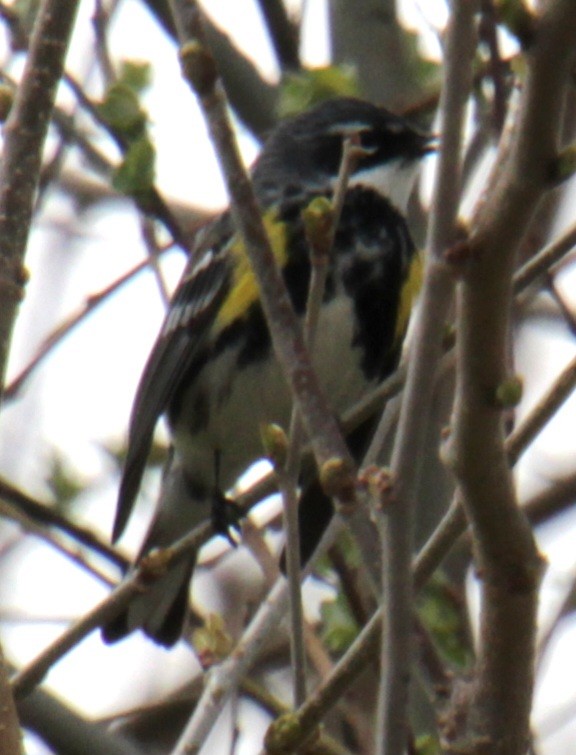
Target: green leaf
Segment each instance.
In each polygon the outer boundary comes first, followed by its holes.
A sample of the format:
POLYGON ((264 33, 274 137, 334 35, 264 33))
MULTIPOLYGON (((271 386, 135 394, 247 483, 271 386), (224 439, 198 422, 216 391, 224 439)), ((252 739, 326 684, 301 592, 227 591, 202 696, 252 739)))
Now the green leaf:
POLYGON ((430 633, 443 658, 460 669, 469 665, 472 660, 472 652, 468 640, 468 630, 466 619, 464 597, 460 595, 443 575, 436 575, 428 584, 423 591, 418 603, 418 611, 421 621, 430 633))
POLYGON ((58 451, 54 450, 49 461, 50 465, 48 477, 46 481, 48 487, 55 501, 56 508, 61 511, 69 511, 77 496, 86 489, 86 484, 75 471, 72 470, 62 455, 58 451))
POLYGON ((144 132, 147 121, 147 114, 141 109, 137 93, 125 83, 115 83, 107 90, 104 100, 96 107, 101 118, 120 135, 129 140, 139 139, 144 132))
POLYGON ((151 65, 146 61, 123 60, 120 64, 120 70, 118 78, 118 83, 122 84, 130 88, 136 93, 141 93, 149 87, 151 82, 151 65))
POLYGON ((116 170, 113 179, 113 185, 116 190, 126 195, 142 197, 153 187, 155 176, 155 149, 147 135, 142 135, 140 138, 130 144, 120 165, 116 170))
POLYGON ((327 647, 331 652, 339 654, 345 651, 351 644, 357 636, 359 631, 358 627, 351 614, 346 600, 342 594, 338 594, 334 600, 324 601, 321 606, 321 614, 323 622, 322 638, 327 647))
POLYGON ((415 744, 415 751, 416 755, 441 755, 442 750, 438 741, 433 735, 428 734, 417 737, 415 744))
POLYGON ((309 69, 295 74, 287 74, 281 84, 278 111, 280 118, 296 114, 326 99, 337 96, 359 96, 359 87, 354 69, 349 66, 331 66, 322 68, 309 69))

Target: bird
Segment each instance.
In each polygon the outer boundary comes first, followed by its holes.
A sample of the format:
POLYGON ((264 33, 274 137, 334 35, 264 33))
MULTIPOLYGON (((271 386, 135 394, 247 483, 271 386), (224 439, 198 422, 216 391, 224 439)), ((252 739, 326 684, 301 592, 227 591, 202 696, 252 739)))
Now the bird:
MULTIPOLYGON (((381 106, 354 97, 335 97, 280 122, 267 138, 250 174, 271 246, 296 314, 304 318, 311 270, 310 255, 301 212, 317 197, 334 199, 345 141, 353 137, 359 148, 345 187, 341 213, 335 228, 312 357, 322 390, 337 417, 351 407, 396 368, 421 275, 421 257, 412 239, 406 220, 407 204, 423 157, 434 149, 432 136, 381 106)), ((113 531, 114 543, 121 537, 135 505, 159 417, 166 416, 170 437, 170 448, 154 516, 135 563, 155 548, 167 546, 195 526, 199 511, 211 510, 217 530, 227 536, 232 510, 224 496, 247 466, 263 456, 260 429, 263 423, 288 427, 293 401, 278 363, 243 240, 229 208, 200 231, 144 370, 133 403, 113 531)), ((188 610, 189 586, 196 560, 195 554, 177 563, 103 628, 103 639, 110 644, 139 629, 159 644, 169 648, 181 637, 188 610)), ((301 506, 301 523, 317 540, 331 513, 308 502, 301 506)))

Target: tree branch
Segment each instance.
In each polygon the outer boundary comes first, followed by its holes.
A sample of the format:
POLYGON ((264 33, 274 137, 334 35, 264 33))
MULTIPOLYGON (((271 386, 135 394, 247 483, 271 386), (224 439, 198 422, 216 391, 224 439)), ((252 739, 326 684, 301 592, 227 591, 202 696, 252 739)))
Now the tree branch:
POLYGON ((63 73, 64 61, 76 13, 77 3, 72 0, 42 0, 34 26, 22 81, 16 92, 13 106, 4 129, 4 146, 2 164, 0 170, 0 382, 3 386, 12 331, 19 302, 23 299, 27 273, 24 267, 24 258, 31 222, 35 195, 39 180, 43 147, 55 101, 56 90, 63 73))
POLYGON ((258 4, 265 20, 272 43, 281 70, 298 70, 300 66, 298 43, 298 29, 291 21, 282 0, 258 0, 258 4))
POLYGON ((473 220, 468 257, 463 266, 458 298, 457 381, 452 434, 449 443, 449 458, 459 483, 464 505, 472 527, 482 585, 481 637, 477 673, 472 689, 464 731, 457 733, 455 748, 466 743, 467 751, 476 755, 524 755, 529 741, 529 715, 532 697, 537 593, 542 566, 530 528, 517 503, 505 445, 504 408, 498 397, 507 380, 513 272, 518 244, 541 195, 549 186, 557 151, 558 130, 576 38, 576 6, 568 0, 552 0, 544 5, 533 44, 526 54, 528 69, 521 93, 516 122, 511 138, 501 149, 495 175, 473 220))
MULTIPOLYGON (((439 165, 427 240, 428 253, 422 294, 409 355, 407 376, 397 434, 391 462, 393 498, 383 514, 382 538, 383 542, 383 609, 388 619, 383 626, 381 658, 381 681, 377 741, 378 753, 403 754, 407 741, 407 719, 408 685, 411 653, 412 605, 411 563, 413 551, 413 514, 419 475, 419 468, 431 411, 434 380, 443 349, 444 328, 452 295, 453 281, 444 259, 445 250, 455 241, 456 216, 460 189, 460 161, 464 111, 472 80, 471 57, 475 47, 473 21, 476 3, 465 0, 454 4, 447 36, 444 84, 441 97, 441 137, 439 165)), ((369 461, 379 457, 381 452, 375 444, 380 441, 378 431, 367 456, 369 461)))
POLYGON ((5 755, 22 755, 23 751, 21 736, 20 726, 14 699, 8 679, 8 668, 5 662, 2 648, 0 646, 0 751, 5 755))

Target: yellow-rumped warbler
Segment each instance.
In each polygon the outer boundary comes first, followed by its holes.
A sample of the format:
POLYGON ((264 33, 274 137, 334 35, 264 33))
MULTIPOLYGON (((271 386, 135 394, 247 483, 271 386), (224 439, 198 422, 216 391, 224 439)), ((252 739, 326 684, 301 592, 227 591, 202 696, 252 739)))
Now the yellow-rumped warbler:
MULTIPOLYGON (((431 150, 431 138, 382 108, 354 98, 336 98, 280 124, 267 141, 251 174, 272 246, 297 314, 304 314, 310 277, 310 261, 301 212, 315 196, 332 196, 341 163, 344 140, 354 133, 362 148, 347 185, 341 216, 336 230, 312 358, 322 386, 335 412, 340 415, 393 370, 397 362, 419 276, 419 261, 403 215, 421 157, 431 150)), ((166 413, 173 443, 155 515, 139 557, 154 547, 166 546, 190 529, 198 518, 198 503, 221 505, 224 493, 250 464, 262 455, 260 426, 273 421, 287 428, 291 410, 290 394, 274 354, 251 267, 229 211, 224 213, 207 227, 197 241, 194 259, 186 268, 140 382, 131 416, 127 456, 120 488, 113 540, 121 536, 137 496, 158 417, 166 413)), ((179 638, 186 614, 189 584, 195 560, 192 556, 169 571, 103 631, 106 641, 113 641, 139 627, 160 644, 171 645, 179 638)))

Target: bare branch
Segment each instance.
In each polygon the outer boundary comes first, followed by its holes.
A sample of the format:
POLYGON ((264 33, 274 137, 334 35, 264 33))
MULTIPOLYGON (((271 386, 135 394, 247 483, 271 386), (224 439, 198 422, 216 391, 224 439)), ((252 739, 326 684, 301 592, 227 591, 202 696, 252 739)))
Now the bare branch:
POLYGON ((537 524, 546 521, 565 510, 574 506, 576 502, 576 471, 563 478, 553 482, 546 488, 527 499, 523 504, 523 508, 532 523, 537 524))
POLYGON ((529 742, 528 721, 532 698, 537 594, 541 565, 530 528, 517 503, 505 446, 503 406, 498 397, 506 386, 509 345, 512 279, 517 246, 542 193, 549 187, 557 152, 558 130, 576 38, 576 6, 566 0, 552 0, 544 4, 533 45, 526 54, 528 69, 521 93, 514 131, 500 153, 497 172, 473 221, 469 251, 459 288, 458 307, 457 385, 453 425, 449 453, 473 531, 482 583, 481 639, 477 675, 472 691, 465 730, 456 735, 464 738, 473 754, 523 755, 529 742))
POLYGON ((24 726, 34 732, 56 752, 64 753, 85 752, 91 755, 137 755, 143 751, 129 743, 120 735, 107 732, 103 725, 84 719, 77 713, 50 694, 42 690, 36 690, 30 696, 18 700, 17 707, 24 726))
MULTIPOLYGON (((209 19, 205 19, 204 27, 209 44, 217 60, 228 98, 240 120, 257 139, 261 140, 276 122, 276 105, 278 94, 277 87, 265 81, 252 62, 237 49, 227 34, 211 23, 209 19)), ((143 0, 149 9, 161 23, 167 33, 176 40, 177 36, 169 0, 143 0)))
POLYGON ((72 0, 42 0, 36 19, 22 81, 16 92, 14 103, 4 130, 4 148, 0 176, 0 380, 3 384, 11 335, 18 305, 22 298, 26 275, 23 263, 30 227, 35 194, 39 179, 43 147, 53 109, 57 86, 62 76, 65 57, 76 13, 77 3, 72 0))
MULTIPOLYGON (((448 247, 454 243, 460 184, 460 159, 464 112, 472 80, 471 60, 475 41, 473 22, 476 3, 465 0, 454 4, 447 36, 444 86, 441 97, 441 139, 438 172, 428 233, 426 266, 420 309, 417 316, 408 363, 408 370, 397 434, 391 462, 393 499, 383 515, 384 519, 381 527, 383 558, 382 570, 384 610, 388 618, 383 627, 381 657, 381 682, 376 746, 379 753, 399 754, 404 752, 407 741, 407 718, 408 686, 411 653, 412 605, 411 561, 413 552, 412 522, 419 475, 419 466, 431 411, 435 375, 442 354, 445 323, 450 304, 453 286, 452 277, 443 258, 448 247)), ((366 458, 371 460, 380 456, 378 431, 366 458)))
POLYGON ((36 500, 11 484, 0 476, 0 498, 38 524, 54 527, 64 532, 78 542, 103 556, 121 569, 127 569, 128 561, 114 549, 97 537, 94 533, 87 529, 71 522, 53 507, 36 500))
POLYGON ((259 7, 265 19, 280 68, 284 70, 298 70, 300 66, 298 44, 298 29, 291 21, 282 0, 258 0, 259 7))
POLYGON ((54 349, 65 338, 100 306, 104 303, 120 288, 150 266, 150 260, 146 259, 127 272, 104 289, 89 296, 79 309, 71 314, 56 327, 44 340, 31 360, 6 388, 5 393, 5 399, 11 399, 15 398, 26 382, 44 360, 54 349))
POLYGON ((22 755, 23 751, 20 727, 13 694, 8 679, 8 671, 1 646, 0 648, 0 752, 6 755, 22 755))
POLYGON ((523 291, 530 285, 552 272, 555 265, 573 250, 576 245, 576 223, 574 223, 557 239, 554 240, 545 247, 527 262, 514 276, 513 283, 514 293, 517 294, 523 291))

